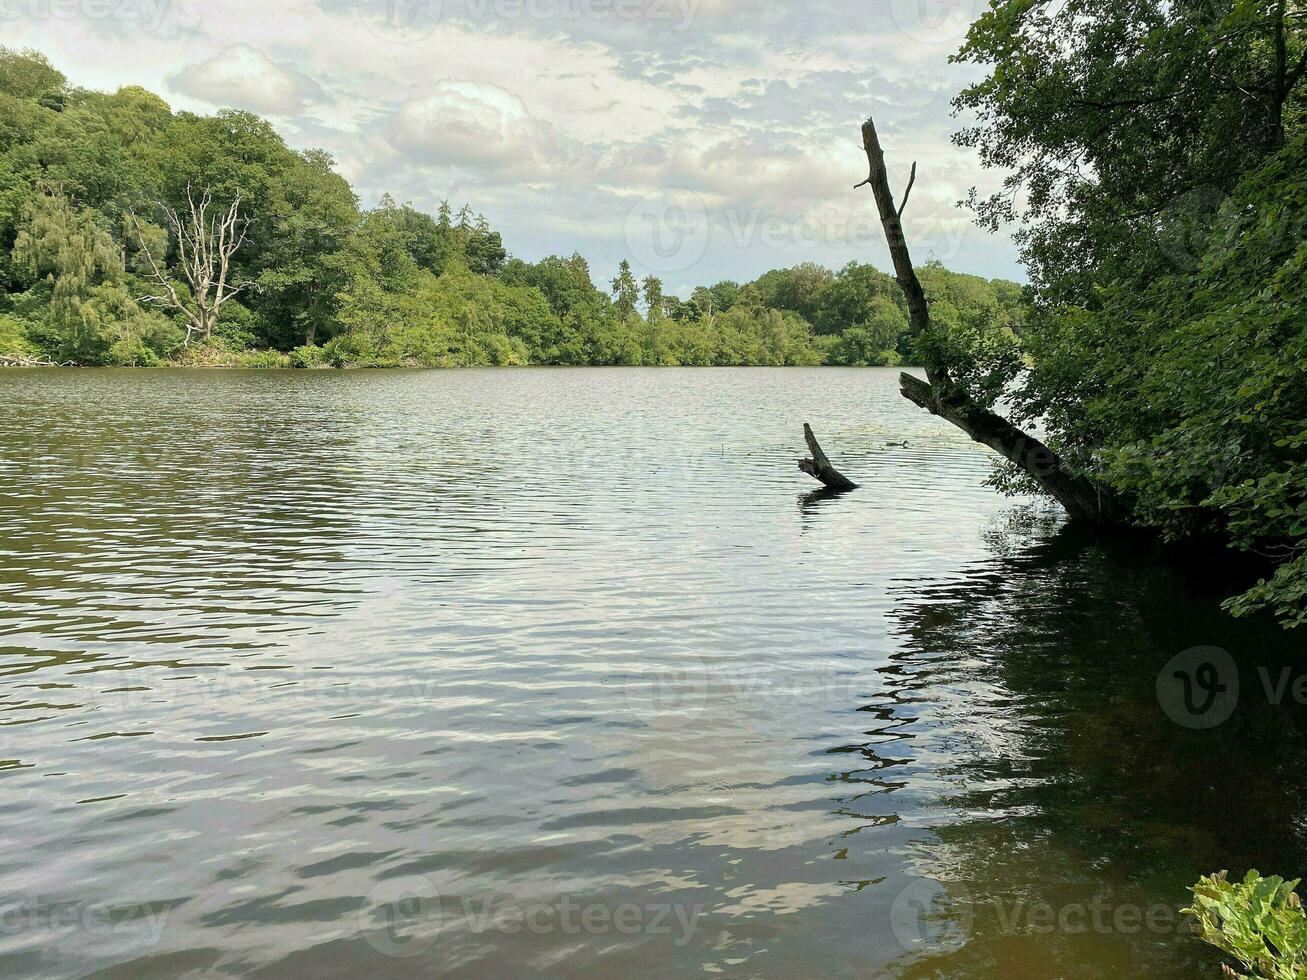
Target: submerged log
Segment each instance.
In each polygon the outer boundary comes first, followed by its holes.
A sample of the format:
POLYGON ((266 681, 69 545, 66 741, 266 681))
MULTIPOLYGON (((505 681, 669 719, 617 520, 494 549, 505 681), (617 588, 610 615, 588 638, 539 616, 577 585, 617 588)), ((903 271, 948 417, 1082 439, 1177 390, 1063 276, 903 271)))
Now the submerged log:
MULTIPOLYGON (((1086 476, 1072 470, 1057 453, 1039 440, 979 403, 952 380, 945 364, 926 364, 926 381, 904 372, 900 379, 902 394, 918 406, 954 424, 973 439, 993 449, 1029 476, 1039 487, 1059 501, 1072 519, 1098 523, 1114 523, 1120 514, 1117 501, 1086 476)), ((857 186, 872 186, 899 286, 906 298, 912 335, 920 337, 932 330, 927 300, 912 263, 901 221, 907 198, 897 208, 888 181, 884 155, 872 117, 861 127, 870 176, 857 186)), ((914 162, 908 188, 909 193, 917 176, 914 162)))
POLYGON ((857 485, 835 469, 819 444, 810 425, 805 423, 803 432, 812 458, 799 460, 799 469, 823 483, 829 490, 840 493, 857 489, 857 485))

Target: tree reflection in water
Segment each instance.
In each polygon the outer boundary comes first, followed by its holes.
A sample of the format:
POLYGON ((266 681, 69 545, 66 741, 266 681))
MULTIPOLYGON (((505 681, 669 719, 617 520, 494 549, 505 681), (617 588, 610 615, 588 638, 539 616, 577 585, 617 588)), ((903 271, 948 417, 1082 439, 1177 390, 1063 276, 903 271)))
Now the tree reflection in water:
POLYGON ((895 906, 895 931, 909 951, 897 964, 904 976, 1102 977, 1215 975, 1216 958, 1192 936, 1178 912, 1199 874, 1227 868, 1240 874, 1250 867, 1294 877, 1307 869, 1307 754, 1307 710, 1288 695, 1274 705, 1263 680, 1304 673, 1300 640, 1269 623, 1232 620, 1219 606, 1237 583, 1226 556, 1178 557, 1139 539, 1103 539, 1065 528, 1024 549, 1033 516, 1026 521, 993 534, 993 557, 954 580, 903 583, 898 611, 900 648, 884 671, 885 696, 863 708, 877 720, 860 770, 836 778, 873 781, 900 800, 899 812, 926 830, 908 849, 908 862, 933 888, 895 906), (1177 724, 1163 711, 1156 692, 1159 674, 1178 653, 1197 646, 1225 648, 1236 658, 1242 694, 1232 718, 1209 731, 1177 724))

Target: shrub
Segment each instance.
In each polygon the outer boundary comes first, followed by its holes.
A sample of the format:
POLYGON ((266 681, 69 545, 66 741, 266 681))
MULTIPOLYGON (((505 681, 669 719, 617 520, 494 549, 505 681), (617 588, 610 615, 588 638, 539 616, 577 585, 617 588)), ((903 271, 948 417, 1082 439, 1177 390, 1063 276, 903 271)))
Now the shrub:
POLYGON ((310 368, 322 365, 327 362, 327 353, 322 347, 315 345, 305 345, 291 350, 287 356, 290 366, 294 368, 310 368))
POLYGON ((241 368, 285 368, 290 366, 289 357, 274 350, 264 350, 260 351, 245 351, 238 354, 235 360, 235 366, 241 368))
POLYGON ((155 367, 161 362, 159 356, 137 336, 128 336, 112 343, 104 358, 104 364, 125 367, 155 367))
POLYGON ((232 300, 223 305, 220 317, 214 327, 210 342, 216 346, 222 346, 233 351, 247 350, 255 347, 268 334, 268 326, 263 317, 251 311, 239 302, 232 300))
POLYGON ((23 320, 10 314, 0 314, 0 355, 30 355, 36 353, 36 348, 28 339, 26 325, 23 320))
POLYGON ((1202 939, 1237 960, 1244 973, 1225 967, 1225 975, 1243 980, 1303 980, 1307 975, 1307 918, 1295 890, 1300 881, 1287 882, 1278 877, 1263 878, 1255 871, 1250 871, 1241 883, 1229 883, 1226 872, 1203 878, 1193 887, 1194 906, 1183 911, 1197 919, 1197 930, 1202 939))
POLYGON ((349 332, 332 339, 324 346, 324 356, 327 362, 336 368, 355 367, 376 367, 376 345, 368 335, 356 332, 349 332))

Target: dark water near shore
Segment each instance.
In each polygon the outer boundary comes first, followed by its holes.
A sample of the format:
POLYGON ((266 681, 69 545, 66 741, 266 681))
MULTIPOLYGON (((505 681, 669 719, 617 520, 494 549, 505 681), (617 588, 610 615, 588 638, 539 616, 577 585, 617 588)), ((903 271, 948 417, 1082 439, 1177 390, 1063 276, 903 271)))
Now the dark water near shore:
POLYGON ((1254 867, 1295 877, 1307 870, 1307 719, 1291 695, 1274 705, 1261 679, 1305 672, 1301 640, 1221 614, 1221 562, 1177 561, 1145 543, 1070 535, 1043 506, 1001 498, 980 486, 990 467, 983 451, 902 400, 889 370, 593 370, 430 373, 0 372, 0 974, 18 976, 258 976, 1217 977, 1219 962, 1182 928, 1176 912, 1199 873, 1254 867), (1228 650, 1243 685, 1229 720, 1184 714, 1156 691, 1176 655, 1198 646, 1228 650), (862 490, 823 500, 795 467, 805 420, 862 490))

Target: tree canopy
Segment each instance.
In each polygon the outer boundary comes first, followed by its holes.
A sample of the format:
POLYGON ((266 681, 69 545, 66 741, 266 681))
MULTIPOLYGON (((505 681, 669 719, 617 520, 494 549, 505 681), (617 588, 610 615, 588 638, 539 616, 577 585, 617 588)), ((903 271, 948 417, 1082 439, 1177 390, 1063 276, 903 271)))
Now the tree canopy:
POLYGON ((986 163, 1009 171, 1004 192, 972 202, 983 225, 1013 224, 1032 278, 1031 308, 1021 330, 1026 370, 1013 373, 1017 421, 1042 425, 1057 451, 1126 502, 1132 520, 1180 541, 1206 537, 1267 556, 1276 568, 1264 583, 1229 604, 1238 613, 1272 606, 1289 625, 1307 621, 1307 271, 1306 9, 1287 0, 1075 0, 1053 6, 1024 0, 996 0, 974 26, 956 59, 988 67, 988 76, 960 93, 955 106, 977 120, 958 134, 958 143, 977 148, 986 163))

